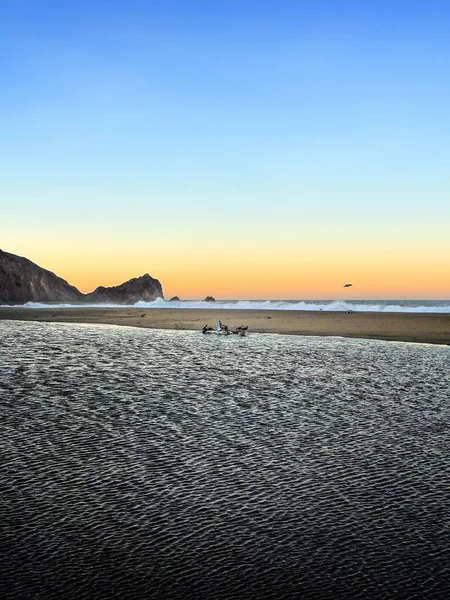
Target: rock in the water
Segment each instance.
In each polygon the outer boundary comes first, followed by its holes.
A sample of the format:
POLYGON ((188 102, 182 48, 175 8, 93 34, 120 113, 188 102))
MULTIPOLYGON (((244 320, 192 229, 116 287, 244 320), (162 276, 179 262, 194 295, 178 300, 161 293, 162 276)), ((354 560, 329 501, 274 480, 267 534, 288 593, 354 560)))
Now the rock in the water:
POLYGON ((0 250, 0 304, 12 305, 17 304, 24 304, 28 302, 53 303, 64 303, 81 304, 84 299, 84 294, 54 273, 39 266, 28 259, 0 250))
POLYGON ((206 302, 214 302, 216 301, 214 297, 210 296, 208 296, 203 300, 206 302))
POLYGON ((140 277, 131 279, 118 286, 108 288, 101 286, 85 296, 85 302, 91 303, 114 304, 134 304, 139 301, 151 302, 159 298, 164 298, 161 283, 156 279, 152 278, 148 273, 140 277))
POLYGON ((174 296, 170 298, 169 302, 179 302, 181 301, 179 297, 178 296, 174 296))

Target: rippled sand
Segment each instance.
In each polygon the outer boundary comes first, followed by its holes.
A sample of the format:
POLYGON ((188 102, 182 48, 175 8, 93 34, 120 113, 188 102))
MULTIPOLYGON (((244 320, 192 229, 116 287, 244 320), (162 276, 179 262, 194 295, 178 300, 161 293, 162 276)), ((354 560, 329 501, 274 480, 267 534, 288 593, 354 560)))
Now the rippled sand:
POLYGON ((249 325, 250 331, 264 333, 277 333, 301 335, 337 336, 444 344, 450 344, 450 314, 356 312, 348 313, 344 312, 273 310, 231 310, 197 309, 87 308, 56 309, 0 308, 0 319, 9 319, 33 321, 112 324, 161 329, 174 329, 199 330, 206 324, 214 325, 216 316, 220 317, 224 323, 236 326, 241 325, 249 325))
POLYGON ((0 372, 0 530, 2 542, 0 589, 1 598, 44 600, 136 599, 231 600, 354 600, 446 600, 450 595, 448 571, 449 458, 448 443, 450 351, 447 347, 332 338, 255 335, 245 338, 224 338, 193 333, 84 325, 0 322, 0 372))

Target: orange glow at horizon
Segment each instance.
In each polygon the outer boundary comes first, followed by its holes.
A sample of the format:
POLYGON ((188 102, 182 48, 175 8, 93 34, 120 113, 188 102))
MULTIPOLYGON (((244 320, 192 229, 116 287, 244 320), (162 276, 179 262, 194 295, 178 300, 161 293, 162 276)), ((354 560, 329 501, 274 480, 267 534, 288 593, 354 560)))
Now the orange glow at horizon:
POLYGON ((357 255, 348 247, 333 248, 332 252, 319 251, 318 245, 293 248, 280 247, 276 252, 250 252, 250 247, 234 247, 225 253, 189 250, 184 253, 177 247, 158 249, 132 249, 127 252, 113 246, 97 248, 87 245, 74 249, 61 245, 57 253, 54 246, 42 247, 36 252, 36 244, 30 242, 30 246, 21 249, 8 247, 4 249, 28 258, 39 265, 55 273, 86 294, 99 286, 116 286, 132 278, 148 273, 161 282, 166 300, 175 295, 183 299, 203 299, 209 294, 218 299, 406 299, 450 299, 450 259, 437 248, 427 255, 410 255, 406 252, 394 254, 386 247, 383 254, 372 247, 357 255), (353 288, 343 288, 344 283, 353 283, 353 288))
POLYGON ((450 282, 444 276, 443 270, 438 268, 425 270, 418 274, 417 269, 403 265, 390 265, 390 269, 373 265, 369 272, 364 268, 320 267, 316 265, 303 265, 299 268, 288 265, 278 271, 272 268, 266 270, 252 265, 247 271, 243 265, 179 269, 172 266, 158 269, 139 268, 130 270, 129 266, 121 265, 98 266, 90 265, 90 269, 69 268, 59 269, 58 274, 85 293, 92 291, 100 285, 107 287, 118 285, 129 279, 148 273, 161 282, 166 300, 175 295, 183 299, 201 299, 209 295, 224 299, 332 299, 435 298, 450 298, 450 282), (353 283, 351 288, 342 287, 346 282, 353 283))

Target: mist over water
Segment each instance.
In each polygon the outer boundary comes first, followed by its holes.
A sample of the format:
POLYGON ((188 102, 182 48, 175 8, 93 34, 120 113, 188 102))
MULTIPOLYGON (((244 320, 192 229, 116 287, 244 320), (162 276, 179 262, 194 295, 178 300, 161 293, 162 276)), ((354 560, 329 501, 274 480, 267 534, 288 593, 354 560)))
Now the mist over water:
POLYGON ((450 348, 446 347, 364 340, 251 334, 248 338, 205 336, 195 332, 146 330, 122 327, 1 321, 0 326, 0 486, 1 490, 0 521, 4 552, 0 559, 2 597, 44 599, 136 598, 231 599, 448 599, 449 485, 450 348))
MULTIPOLYGON (((152 302, 138 302, 132 306, 143 308, 181 308, 228 309, 271 310, 345 311, 350 310, 360 312, 366 311, 375 312, 401 312, 424 313, 450 313, 450 300, 321 300, 219 300, 215 302, 207 302, 199 300, 191 300, 170 302, 162 299, 158 299, 152 302)), ((69 308, 78 306, 68 304, 45 304, 29 302, 25 306, 31 308, 69 308)), ((84 304, 79 306, 93 308, 124 308, 125 305, 84 304)))

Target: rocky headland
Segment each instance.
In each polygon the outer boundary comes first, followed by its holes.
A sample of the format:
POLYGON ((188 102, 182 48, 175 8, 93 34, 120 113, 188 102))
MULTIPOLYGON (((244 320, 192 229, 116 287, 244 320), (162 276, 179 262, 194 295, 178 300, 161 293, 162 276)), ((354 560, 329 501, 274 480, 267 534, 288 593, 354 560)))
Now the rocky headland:
POLYGON ((78 304, 83 302, 84 294, 64 280, 53 273, 37 265, 28 259, 0 250, 0 304, 24 304, 28 302, 59 303, 71 303, 78 304))
POLYGON ((99 287, 91 293, 84 294, 54 273, 37 265, 28 259, 0 250, 0 305, 19 305, 31 302, 54 304, 134 304, 139 301, 152 301, 158 298, 164 298, 161 283, 147 274, 130 280, 118 286, 110 287, 99 287))
POLYGON ((152 278, 148 273, 140 277, 131 279, 120 285, 112 287, 105 287, 101 286, 85 296, 85 302, 96 304, 134 304, 139 301, 150 302, 158 298, 163 298, 163 293, 161 283, 156 279, 152 278))

